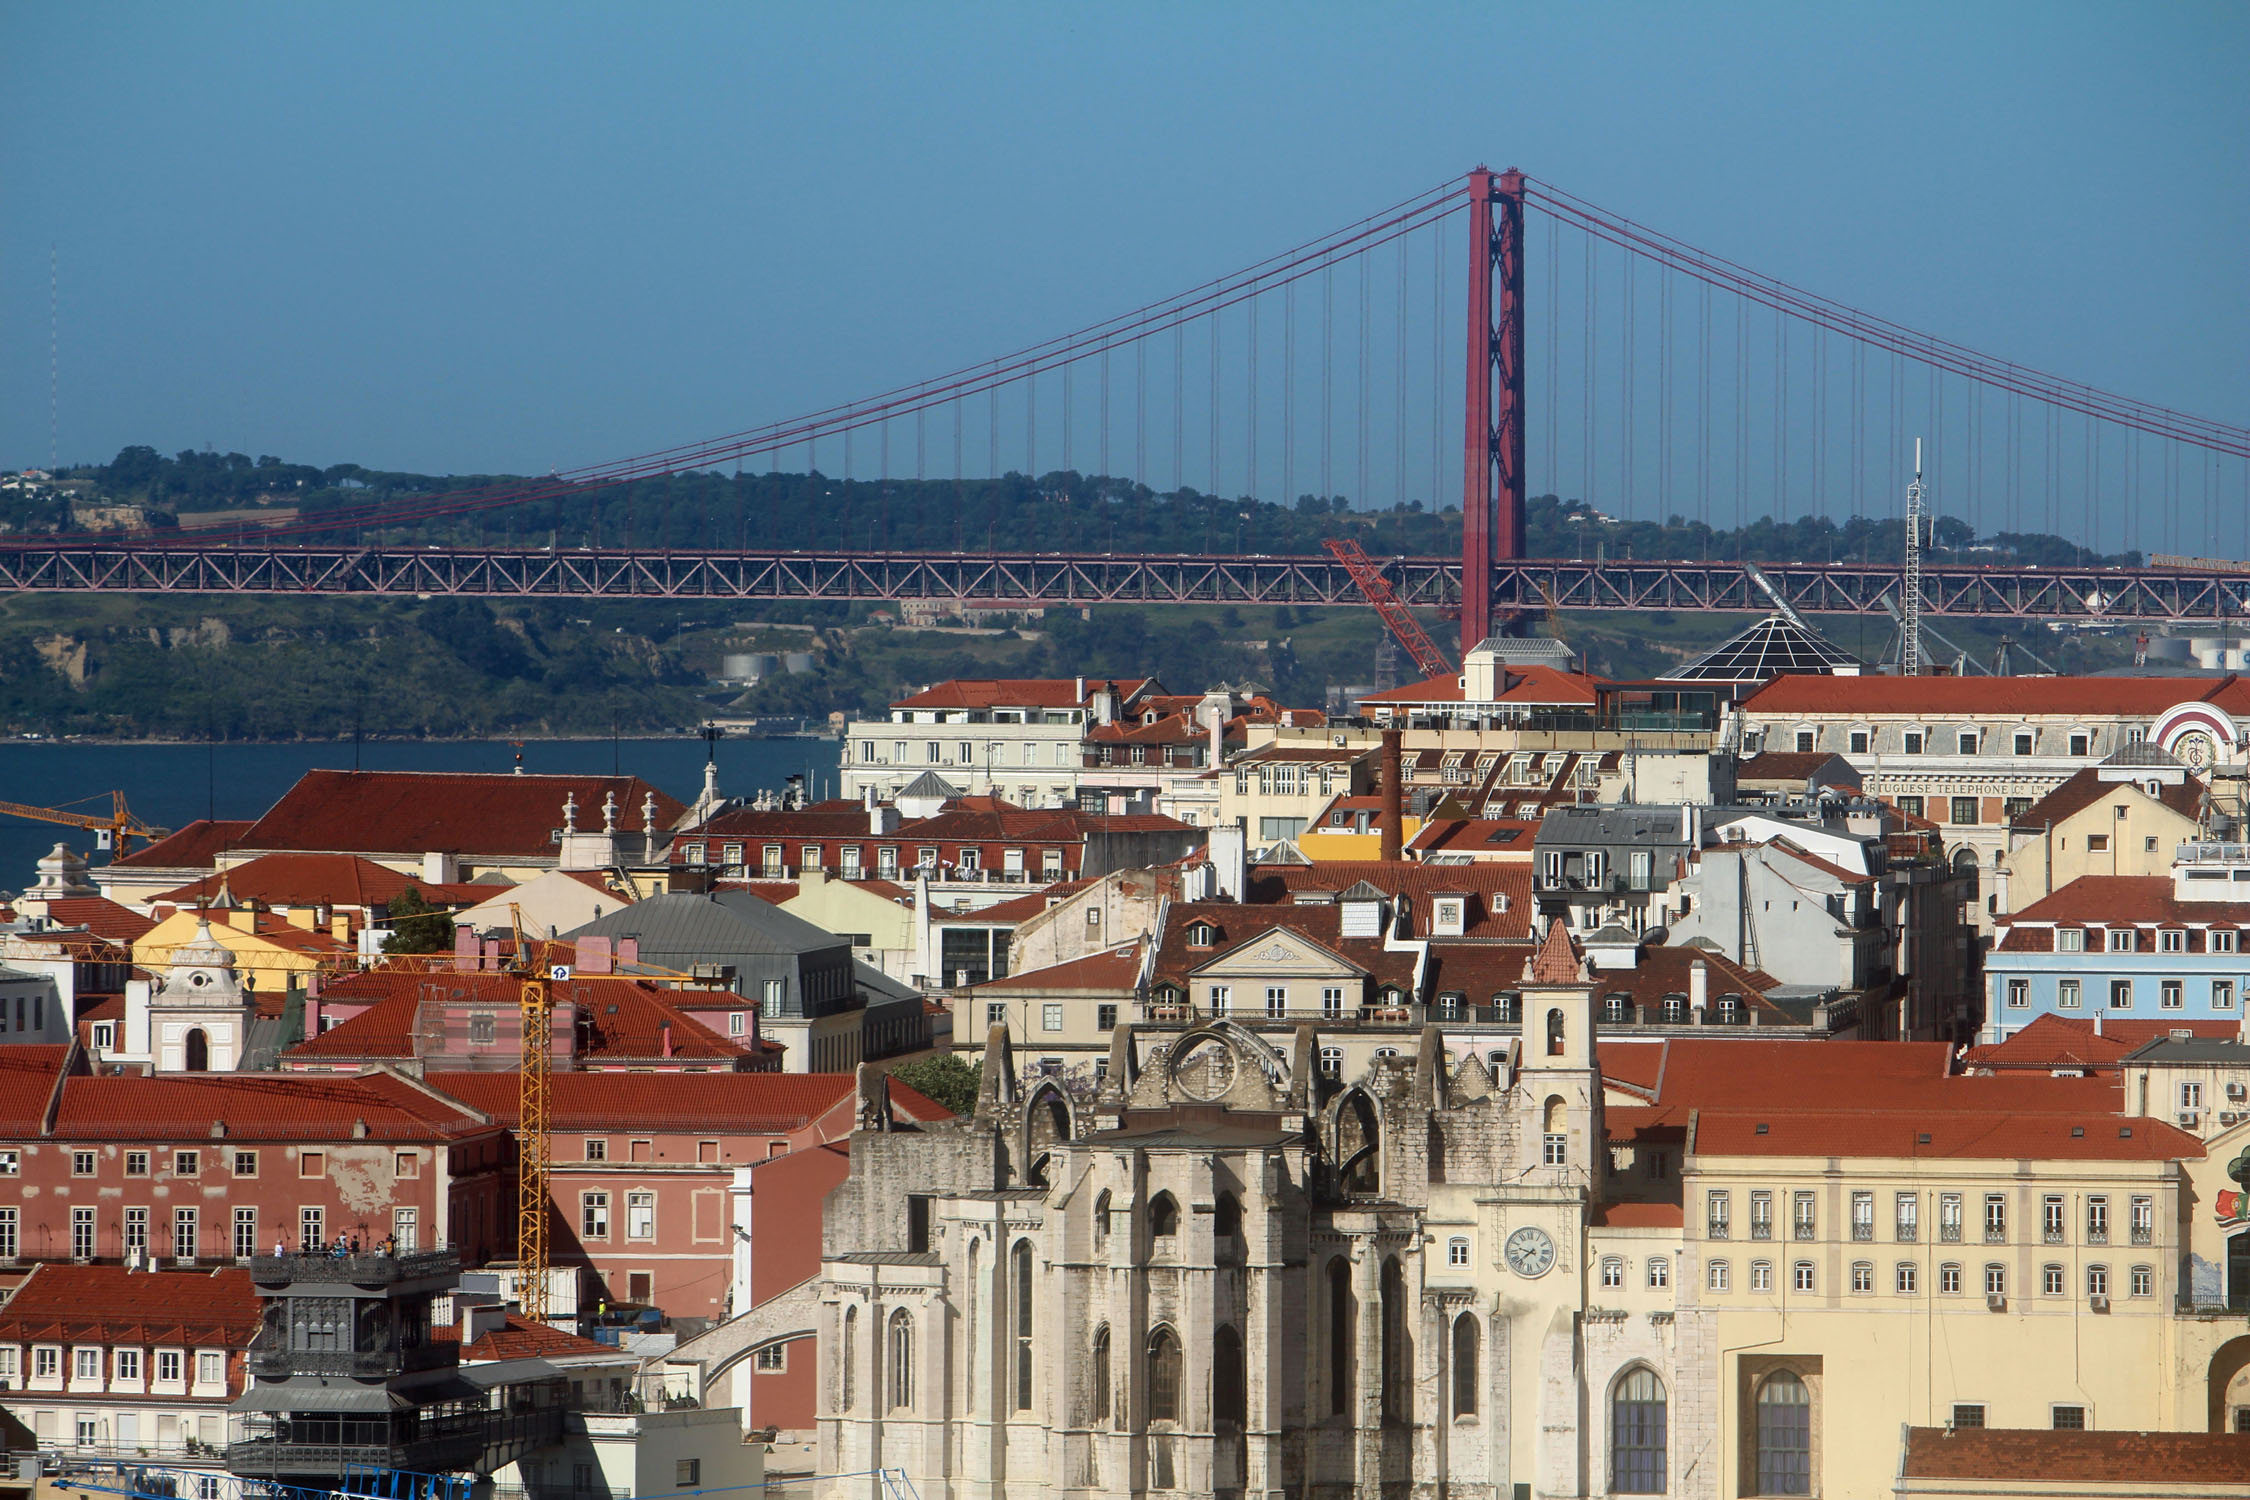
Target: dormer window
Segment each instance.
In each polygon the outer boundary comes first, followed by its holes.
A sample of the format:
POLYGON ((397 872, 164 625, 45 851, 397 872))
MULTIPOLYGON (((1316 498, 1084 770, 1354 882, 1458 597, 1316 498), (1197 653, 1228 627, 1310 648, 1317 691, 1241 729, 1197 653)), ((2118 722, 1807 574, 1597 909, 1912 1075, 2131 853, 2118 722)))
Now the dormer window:
POLYGON ((1668 1024, 1678 1024, 1684 1021, 1687 1007, 1686 1003, 1680 996, 1666 996, 1663 1002, 1663 1019, 1668 1024))
POLYGON ((1433 903, 1433 934, 1440 936, 1458 936, 1463 932, 1465 901, 1462 897, 1439 897, 1433 903))
POLYGON ((1925 741, 1924 732, 1917 730, 1906 730, 1903 736, 1903 754, 1916 755, 1923 753, 1925 741))
POLYGON ((1206 948, 1213 946, 1216 940, 1217 930, 1215 926, 1207 922, 1197 922, 1190 925, 1188 932, 1188 942, 1191 947, 1206 948))
POLYGON ((2136 933, 2133 928, 2113 926, 2106 929, 2106 952, 2134 952, 2136 945, 2136 933))
POLYGON ((1620 993, 1613 993, 1605 998, 1604 1019, 1614 1023, 1623 1023, 1627 1018, 1629 1000, 1627 995, 1620 993))

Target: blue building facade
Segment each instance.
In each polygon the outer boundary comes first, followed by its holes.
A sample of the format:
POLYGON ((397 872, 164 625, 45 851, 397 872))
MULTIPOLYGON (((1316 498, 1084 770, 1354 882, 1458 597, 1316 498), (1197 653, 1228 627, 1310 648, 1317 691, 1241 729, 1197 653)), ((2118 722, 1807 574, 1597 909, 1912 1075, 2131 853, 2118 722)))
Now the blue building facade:
POLYGON ((2219 1021, 2238 1024, 2250 986, 2250 901, 2179 900, 2173 877, 2085 877, 2002 922, 2003 929, 1985 961, 1985 1019, 1980 1040, 2000 1042, 2043 1015, 2083 1020, 2101 1017, 2179 1023, 2219 1021))

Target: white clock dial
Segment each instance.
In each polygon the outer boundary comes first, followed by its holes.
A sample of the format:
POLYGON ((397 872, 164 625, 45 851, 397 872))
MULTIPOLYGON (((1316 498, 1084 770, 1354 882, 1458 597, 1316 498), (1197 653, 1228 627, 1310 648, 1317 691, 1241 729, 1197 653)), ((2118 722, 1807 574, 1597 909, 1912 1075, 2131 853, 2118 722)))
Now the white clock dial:
POLYGON ((1552 1267, 1555 1257, 1554 1243, 1543 1230, 1532 1226, 1525 1226, 1514 1231, 1505 1242, 1504 1257, 1507 1263, 1517 1274, 1531 1278, 1542 1276, 1552 1267))

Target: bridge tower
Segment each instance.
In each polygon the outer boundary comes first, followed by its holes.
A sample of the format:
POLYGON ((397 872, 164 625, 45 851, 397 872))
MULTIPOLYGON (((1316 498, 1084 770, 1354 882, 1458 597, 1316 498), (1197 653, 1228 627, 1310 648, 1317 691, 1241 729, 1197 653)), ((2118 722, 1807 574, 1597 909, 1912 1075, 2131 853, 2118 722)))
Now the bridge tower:
POLYGON ((1516 169, 1497 174, 1481 166, 1470 175, 1470 250, 1464 470, 1461 647, 1464 655, 1493 632, 1493 561, 1524 556, 1524 175, 1516 169))

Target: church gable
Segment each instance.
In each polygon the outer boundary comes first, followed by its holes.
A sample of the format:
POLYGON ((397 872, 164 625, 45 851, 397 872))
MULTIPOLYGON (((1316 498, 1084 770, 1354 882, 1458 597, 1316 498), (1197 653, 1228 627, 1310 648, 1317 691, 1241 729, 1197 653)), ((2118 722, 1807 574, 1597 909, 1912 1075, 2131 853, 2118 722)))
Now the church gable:
POLYGON ((1364 979, 1369 971, 1298 933, 1283 927, 1273 927, 1190 972, 1192 980, 1254 980, 1269 977, 1338 978, 1364 979))

